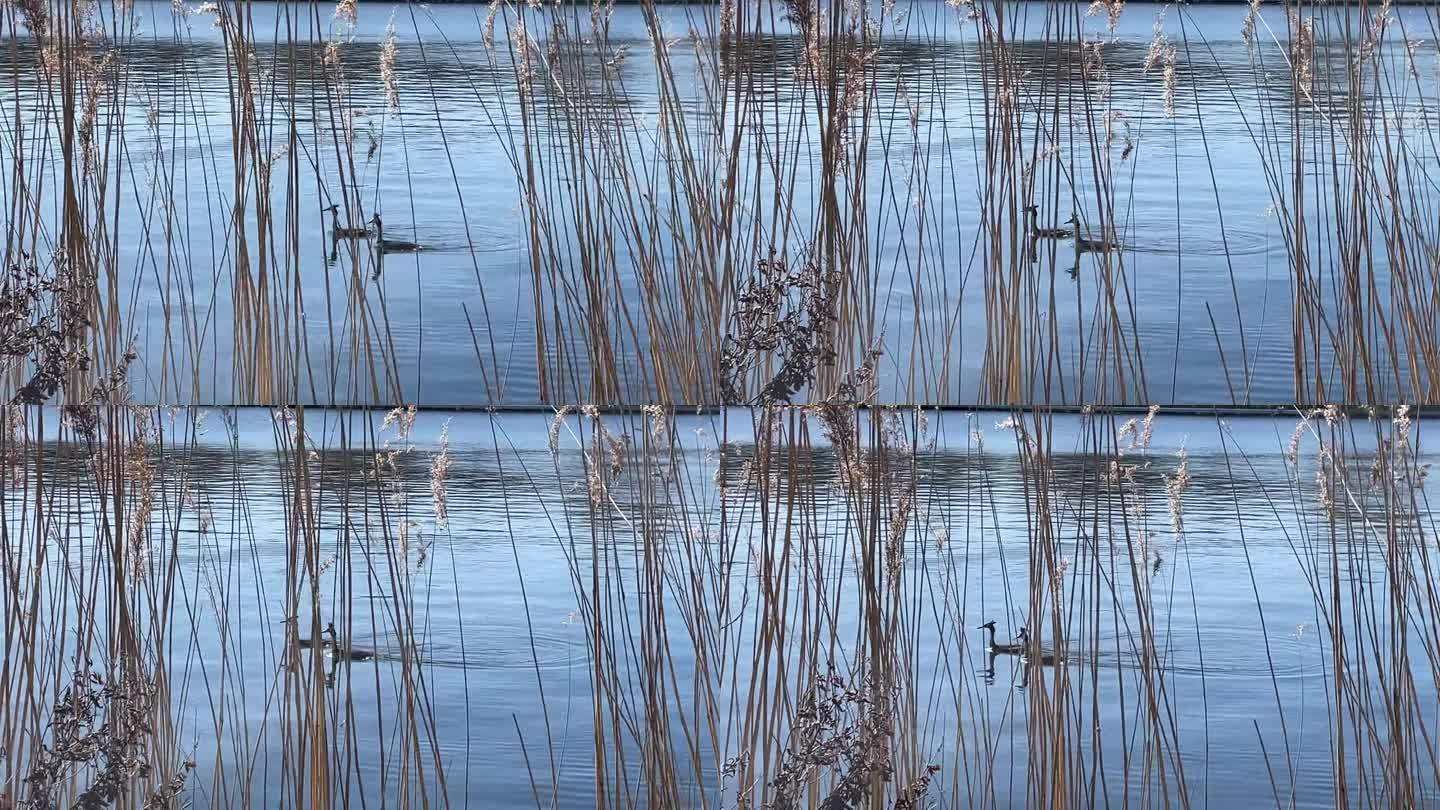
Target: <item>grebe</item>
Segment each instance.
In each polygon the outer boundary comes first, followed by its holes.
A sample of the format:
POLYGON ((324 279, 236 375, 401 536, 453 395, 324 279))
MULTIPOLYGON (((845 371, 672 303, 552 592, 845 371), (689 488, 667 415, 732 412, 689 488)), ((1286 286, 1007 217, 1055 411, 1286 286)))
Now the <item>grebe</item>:
POLYGON ((1075 227, 1074 243, 1077 253, 1101 253, 1119 250, 1119 244, 1114 240, 1104 237, 1097 239, 1086 238, 1080 234, 1080 223, 1076 214, 1072 212, 1071 217, 1066 221, 1075 227))
POLYGON ((328 639, 321 638, 318 643, 311 639, 307 638, 302 638, 297 641, 299 649, 312 649, 316 648, 325 649, 331 645, 331 641, 328 639))
POLYGON ((1073 211, 1071 217, 1066 221, 1075 226, 1074 246, 1075 256, 1074 264, 1067 272, 1072 280, 1078 278, 1082 253, 1107 253, 1119 250, 1120 246, 1117 242, 1106 237, 1095 239, 1088 238, 1080 235, 1080 224, 1077 216, 1073 211))
POLYGON ((340 227, 338 219, 339 205, 333 204, 323 210, 332 215, 332 227, 331 232, 333 242, 342 239, 364 239, 369 237, 369 229, 362 227, 340 227))
POLYGON ((1030 649, 1030 638, 1027 628, 1022 626, 1018 632, 1019 643, 1023 649, 1022 658, 1027 664, 1053 665, 1057 660, 1056 655, 1052 652, 1041 649, 1036 644, 1036 651, 1032 653, 1030 649))
POLYGON ((1027 229, 1027 254, 1031 264, 1035 264, 1039 259, 1037 247, 1039 239, 1058 240, 1071 236, 1070 228, 1039 228, 1038 223, 1038 206, 1032 204, 1024 207, 1026 213, 1027 229))
POLYGON ((423 249, 419 244, 402 240, 390 239, 385 238, 383 232, 383 224, 380 216, 377 212, 371 220, 374 227, 372 240, 377 251, 382 254, 387 253, 398 253, 417 252, 423 249))
POLYGON ((376 655, 375 651, 351 647, 342 647, 338 640, 338 634, 334 626, 333 622, 329 622, 324 632, 330 636, 329 640, 324 642, 326 654, 336 659, 361 661, 373 659, 376 655))
POLYGON ((1032 238, 1063 239, 1070 237, 1072 233, 1071 229, 1065 227, 1043 228, 1038 227, 1038 205, 1026 205, 1024 210, 1028 213, 1029 233, 1032 238))
POLYGON ((995 639, 996 627, 995 622, 990 620, 975 629, 987 630, 989 635, 986 650, 992 653, 1012 655, 1022 653, 1024 649, 1024 629, 1021 630, 1021 643, 997 643, 995 639))
MULTIPOLYGON (((320 639, 301 638, 297 638, 296 643, 298 648, 303 649, 314 649, 327 647, 330 643, 329 639, 324 638, 324 631, 322 631, 320 639)), ((281 623, 285 625, 295 625, 298 627, 299 621, 297 617, 291 617, 283 619, 281 623)))

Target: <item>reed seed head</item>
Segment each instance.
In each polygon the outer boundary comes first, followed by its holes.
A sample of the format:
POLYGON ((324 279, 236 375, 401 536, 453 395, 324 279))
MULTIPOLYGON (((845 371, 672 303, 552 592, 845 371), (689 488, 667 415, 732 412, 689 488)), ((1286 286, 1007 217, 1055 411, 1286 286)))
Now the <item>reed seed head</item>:
POLYGON ((1246 14, 1242 21, 1241 34, 1247 48, 1254 48, 1255 44, 1256 22, 1260 16, 1260 10, 1261 0, 1249 0, 1246 14))
POLYGON ((395 18, 393 12, 387 25, 385 37, 380 54, 380 72, 387 105, 392 111, 398 111, 400 105, 396 68, 397 48, 396 41, 395 18))
POLYGON ((1179 453, 1179 462, 1173 475, 1166 478, 1166 491, 1168 508, 1172 530, 1177 533, 1182 532, 1184 527, 1183 516, 1183 497, 1191 482, 1191 478, 1188 468, 1188 452, 1182 447, 1179 453))
POLYGON ((430 483, 436 528, 443 529, 448 525, 448 495, 447 485, 451 464, 449 432, 450 420, 447 419, 442 428, 439 439, 440 449, 431 459, 430 476, 430 483))
POLYGON ((358 11, 357 0, 338 0, 335 5, 334 18, 342 23, 349 28, 353 29, 358 24, 358 11))
POLYGON ((556 411, 554 416, 550 421, 548 428, 548 446, 549 450, 552 455, 558 454, 559 446, 560 431, 564 424, 565 418, 572 410, 571 405, 564 405, 556 411))

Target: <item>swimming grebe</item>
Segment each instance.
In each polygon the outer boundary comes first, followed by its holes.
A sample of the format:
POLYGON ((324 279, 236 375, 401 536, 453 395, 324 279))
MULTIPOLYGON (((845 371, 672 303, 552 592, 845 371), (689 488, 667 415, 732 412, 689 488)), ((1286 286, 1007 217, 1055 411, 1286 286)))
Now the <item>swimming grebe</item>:
MULTIPOLYGON (((324 637, 324 630, 318 639, 302 638, 297 638, 296 643, 298 648, 303 649, 310 649, 323 648, 329 645, 330 641, 324 637)), ((285 625, 294 625, 298 628, 299 621, 297 617, 292 616, 282 620, 281 623, 285 625)))
POLYGON ((1105 237, 1098 239, 1087 238, 1080 234, 1080 223, 1076 214, 1072 212, 1071 217, 1066 221, 1075 227, 1075 233, 1074 242, 1077 253, 1101 253, 1119 250, 1119 245, 1115 240, 1105 237))
POLYGON ((975 629, 987 630, 989 635, 986 649, 990 652, 997 654, 1005 654, 1010 655, 1023 653, 1024 649, 1024 632, 1022 627, 1021 635, 1022 643, 997 643, 995 639, 996 627, 995 622, 990 620, 975 629))
POLYGON ((1075 227, 1074 245, 1075 259, 1073 266, 1067 271, 1071 279, 1077 279, 1080 267, 1081 255, 1087 253, 1107 253, 1119 250, 1121 246, 1115 241, 1107 237, 1092 239, 1080 235, 1080 223, 1076 214, 1072 212, 1071 217, 1066 221, 1075 227))
POLYGON ((1056 664, 1057 656, 1052 652, 1040 649, 1037 643, 1035 651, 1030 650, 1031 641, 1027 628, 1022 626, 1018 632, 1019 643, 1022 648, 1022 659, 1028 664, 1032 663, 1046 665, 1056 664))
POLYGON ((321 638, 318 643, 314 640, 307 638, 302 638, 297 640, 298 647, 301 649, 311 649, 318 648, 323 649, 327 648, 331 645, 331 641, 325 638, 321 638))
POLYGON ((329 640, 325 642, 325 652, 334 658, 339 659, 358 661, 370 660, 376 656, 375 652, 361 648, 347 647, 342 647, 338 640, 338 634, 334 626, 333 622, 329 622, 324 632, 330 636, 329 640))
POLYGON ((1038 227, 1038 205, 1026 205, 1024 210, 1028 213, 1029 233, 1032 238, 1061 239, 1068 238, 1072 232, 1070 228, 1063 227, 1045 228, 1038 227))
POLYGON ((369 237, 369 230, 364 227, 340 227, 338 219, 339 205, 333 204, 323 210, 332 215, 332 226, 331 233, 333 242, 342 239, 364 239, 369 237))
POLYGON ((378 253, 396 253, 417 252, 423 249, 419 244, 402 240, 390 239, 385 238, 383 232, 383 224, 380 216, 377 212, 372 218, 373 230, 372 241, 378 253))

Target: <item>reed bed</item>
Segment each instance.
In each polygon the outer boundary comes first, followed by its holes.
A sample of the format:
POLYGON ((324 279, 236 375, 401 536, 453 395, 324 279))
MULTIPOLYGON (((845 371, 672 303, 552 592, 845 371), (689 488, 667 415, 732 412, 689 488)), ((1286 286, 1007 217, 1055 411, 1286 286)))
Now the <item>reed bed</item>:
POLYGON ((1432 127, 1421 6, 1236 8, 1246 62, 1221 59, 1186 5, 1160 10, 1148 48, 1124 47, 1125 4, 744 2, 636 9, 643 37, 615 35, 616 6, 495 3, 474 9, 480 56, 445 32, 406 43, 433 10, 397 8, 378 38, 358 34, 374 12, 349 2, 171 6, 23 0, 0 7, 6 50, 4 277, 0 277, 0 523, 5 575, 0 807, 486 806, 485 748, 514 745, 535 807, 1204 806, 1225 787, 1209 725, 1226 700, 1208 670, 1192 540, 1222 515, 1253 597, 1268 695, 1250 781, 1268 786, 1259 804, 1421 805, 1440 788, 1433 719, 1440 669, 1431 518, 1417 408, 1440 404, 1432 127), (427 260, 336 235, 378 213, 425 226, 411 200, 451 185, 473 282, 458 296, 486 413, 465 423, 478 433, 416 437, 424 312, 391 305, 427 260), (475 644, 455 538, 461 470, 482 460, 500 495, 513 581, 506 608, 524 629, 539 720, 497 733, 472 708, 475 644), (1074 210, 1084 235, 1135 244, 1135 178, 1154 151, 1174 157, 1176 276, 1191 253, 1182 212, 1215 209, 1223 274, 1192 302, 1178 279, 1172 369, 1159 372, 1137 253, 1032 236, 1074 210), (1262 404, 1271 323, 1249 323, 1239 284, 1255 256, 1233 249, 1207 116, 1226 97, 1257 157, 1289 283, 1288 397, 1262 404), (1180 321, 1203 313, 1229 404, 1290 406, 1295 432, 1274 437, 1281 475, 1217 416, 1220 446, 1197 481, 1188 455, 1151 452, 1182 371, 1180 321), (1314 712, 1296 708, 1248 531, 1282 538, 1314 616, 1294 634, 1319 650, 1328 768, 1313 769, 1314 712), (513 175, 522 243, 514 284, 497 282, 475 233, 486 218, 460 180, 464 137, 495 140, 513 175), (530 566, 537 547, 564 570, 583 652, 562 694, 540 664, 530 566), (1037 640, 1007 686, 976 630, 975 604, 1004 605, 1001 633, 1027 626, 1037 640), (552 412, 546 453, 522 452, 500 407, 528 397, 552 412), (329 663, 317 647, 332 621, 338 639, 375 641, 381 664, 329 663), (1181 199, 1180 137, 1203 152, 1202 199, 1181 199), (942 17, 962 61, 909 64, 942 17), (263 462, 243 442, 235 406, 268 408, 263 462), (484 131, 456 131, 441 103, 469 93, 484 131), (412 174, 422 130, 451 176, 412 174), (161 77, 134 52, 164 46, 175 52, 161 77), (642 59, 654 84, 640 101, 627 71, 642 59), (698 437, 685 410, 720 409, 698 437), (994 417, 938 409, 959 404, 1001 408, 994 417), (206 41, 224 75, 191 60, 206 41), (1054 410, 1081 407, 1073 431, 1054 410), (1149 407, 1129 420, 1111 406, 1149 407))

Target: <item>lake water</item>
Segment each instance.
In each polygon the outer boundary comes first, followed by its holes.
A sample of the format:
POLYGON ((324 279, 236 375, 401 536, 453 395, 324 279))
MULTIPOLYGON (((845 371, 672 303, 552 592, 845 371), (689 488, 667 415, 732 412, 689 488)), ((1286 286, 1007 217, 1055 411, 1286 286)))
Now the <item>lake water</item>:
MULTIPOLYGON (((326 42, 341 28, 329 12, 258 3, 250 7, 264 114, 258 151, 276 159, 275 203, 297 244, 272 271, 271 285, 298 284, 299 298, 276 298, 280 322, 305 325, 277 336, 306 360, 275 397, 307 402, 416 402, 431 406, 534 403, 538 397, 534 286, 514 164, 516 78, 504 52, 484 46, 484 5, 364 6, 340 53, 346 83, 330 83, 319 70, 326 42), (418 240, 432 251, 387 257, 380 281, 352 277, 347 255, 330 264, 324 205, 339 200, 336 146, 353 136, 361 220, 378 211, 392 237, 418 240), (388 110, 379 67, 381 42, 393 15, 399 110, 388 110), (294 180, 286 180, 282 151, 291 122, 302 144, 294 180), (373 326, 368 338, 355 336, 363 312, 373 326), (366 344, 391 365, 358 354, 366 344), (282 98, 292 77, 298 104, 282 98)), ((1105 40, 1111 104, 1135 149, 1114 165, 1116 216, 1126 250, 1125 331, 1143 348, 1145 388, 1125 395, 1137 403, 1293 402, 1292 373, 1292 273, 1260 157, 1286 162, 1288 151, 1272 145, 1292 104, 1283 63, 1284 13, 1267 5, 1258 31, 1265 61, 1258 69, 1241 36, 1243 5, 1190 5, 1164 13, 1164 26, 1179 49, 1174 118, 1165 115, 1160 78, 1142 65, 1161 6, 1131 2, 1112 35, 1101 16, 1075 16, 1089 39, 1105 40)), ((257 394, 235 382, 233 290, 236 262, 231 228, 233 140, 226 51, 212 14, 175 15, 170 3, 135 3, 133 37, 125 49, 124 157, 115 172, 122 331, 137 337, 141 364, 133 382, 142 401, 244 404, 257 394)), ((984 279, 977 229, 985 175, 978 95, 983 85, 973 26, 943 3, 902 3, 877 53, 875 115, 886 124, 865 155, 871 211, 869 268, 876 276, 877 320, 888 347, 880 371, 890 401, 978 402, 986 326, 984 279), (923 239, 895 195, 926 198, 931 216, 923 239), (928 161, 923 189, 904 185, 914 154, 928 161), (905 268, 932 279, 918 298, 905 268), (905 124, 911 99, 921 104, 917 130, 905 124), (944 323, 956 327, 949 339, 935 338, 944 323)), ((1092 258, 1076 285, 1059 275, 1052 299, 1034 303, 1039 323, 1056 322, 1063 390, 1050 397, 1079 403, 1092 396, 1104 355, 1095 331, 1104 321, 1092 258)), ((646 160, 659 114, 654 63, 641 9, 621 5, 609 23, 614 49, 630 55, 611 68, 586 67, 614 82, 621 141, 646 160)), ((756 39, 724 57, 751 70, 774 123, 797 115, 795 40, 779 22, 776 36, 756 39)), ((677 85, 696 131, 705 129, 698 67, 713 43, 687 37, 713 23, 715 7, 662 8, 677 85)), ((1078 92, 1074 72, 1056 71, 1045 28, 1059 25, 1043 4, 1016 5, 1008 33, 1023 76, 1058 78, 1063 92, 1078 92)), ((53 129, 33 114, 42 92, 33 45, 19 39, 0 100, 31 115, 6 139, 43 141, 53 129)), ((1095 226, 1095 194, 1084 142, 1058 144, 1074 185, 1060 190, 1057 220, 1074 208, 1095 226)), ((1432 42, 1415 44, 1417 92, 1387 101, 1387 115, 1421 128, 1434 116, 1426 100, 1437 58, 1432 42)), ((557 150, 572 137, 562 93, 538 82, 536 135, 557 150)), ((810 210, 819 176, 812 128, 798 131, 795 197, 798 211, 810 210)), ((615 336, 625 402, 648 402, 657 393, 634 374, 640 353, 628 334, 615 336)), ((633 303, 641 290, 622 241, 614 281, 633 303)), ((1343 78, 1320 65, 1329 104, 1349 97, 1343 78)), ((1369 399, 1383 402, 1395 389, 1382 358, 1369 399)), ((1408 32, 1428 30, 1424 8, 1395 11, 1408 32)), ((570 382, 552 392, 552 402, 588 400, 583 385, 570 382)), ((1392 69, 1406 72, 1402 45, 1382 51, 1392 69)), ((1320 350, 1326 374, 1335 375, 1329 335, 1320 350)), ((1385 301, 1389 280, 1380 272, 1374 301, 1385 301)), ((1328 274, 1319 295, 1338 306, 1328 274)), ((585 30, 589 15, 577 12, 572 29, 585 30)), ((1415 172, 1431 160, 1416 152, 1415 172)))
MULTIPOLYGON (((318 520, 319 608, 356 645, 375 648, 382 659, 338 667, 337 682, 323 690, 338 782, 360 795, 399 797, 401 783, 435 780, 407 778, 402 673, 417 673, 435 713, 418 746, 424 758, 438 750, 452 804, 530 806, 595 807, 591 654, 577 588, 589 590, 591 571, 603 572, 607 621, 625 696, 645 706, 644 605, 659 594, 647 576, 647 548, 663 559, 666 645, 676 680, 661 713, 685 714, 694 703, 695 648, 687 632, 685 559, 712 574, 704 602, 736 662, 711 661, 713 679, 745 688, 766 577, 796 594, 780 617, 797 635, 784 647, 800 652, 805 576, 822 571, 832 595, 835 662, 853 661, 861 597, 854 494, 844 487, 840 459, 811 425, 814 447, 775 475, 767 514, 746 471, 757 460, 748 412, 681 417, 668 427, 676 446, 652 464, 635 455, 593 510, 581 453, 593 427, 585 417, 568 416, 550 451, 551 420, 543 415, 419 415, 406 441, 377 414, 310 412, 304 424, 315 455, 311 495, 318 520), (445 425, 449 424, 448 526, 435 520, 429 471, 445 425), (374 477, 375 452, 399 451, 391 474, 374 477), (400 665, 407 635, 417 642, 417 667, 400 665), (396 605, 414 605, 411 631, 397 625, 396 605), (787 567, 765 550, 793 552, 787 567)), ((1050 521, 1062 563, 1072 655, 1075 756, 1103 755, 1090 801, 1157 803, 1162 789, 1145 775, 1136 598, 1143 593, 1154 621, 1172 754, 1183 760, 1190 801, 1198 805, 1280 801, 1288 806, 1332 806, 1333 656, 1308 578, 1326 581, 1333 556, 1316 490, 1317 438, 1306 431, 1293 464, 1285 458, 1296 419, 1217 420, 1159 414, 1148 442, 1118 457, 1136 470, 1120 491, 1096 487, 1106 463, 1092 453, 1096 422, 1081 416, 1054 418, 1050 521), (1185 449, 1191 483, 1181 496, 1183 535, 1170 522, 1166 490, 1185 449)), ((175 563, 176 608, 168 642, 180 746, 200 763, 189 794, 197 806, 273 806, 285 800, 287 666, 285 615, 287 558, 297 550, 293 458, 273 449, 288 428, 265 410, 160 416, 171 458, 155 487, 151 565, 175 563), (244 750, 259 796, 239 794, 235 757, 244 750), (217 772, 216 745, 228 752, 227 776, 217 772)), ((1022 472, 1017 435, 1000 413, 929 413, 907 473, 917 493, 900 560, 904 660, 914 692, 913 743, 921 762, 942 766, 932 796, 948 806, 1011 805, 1026 795, 1027 723, 1042 710, 1015 659, 1001 656, 988 680, 980 624, 993 618, 1006 638, 1025 620, 1037 516, 1033 479, 1022 472)), ((1363 531, 1338 557, 1349 611, 1383 609, 1385 542, 1363 531)), ((94 516, 79 455, 49 472, 66 492, 49 513, 68 524, 71 555, 87 547, 94 516)), ((602 423, 614 434, 629 433, 637 454, 655 437, 647 418, 609 416, 602 423)), ((1360 418, 1343 427, 1361 470, 1370 462, 1376 424, 1360 418)), ((27 537, 27 503, 12 496, 5 505, 10 537, 27 537)), ((1434 689, 1416 648, 1420 701, 1433 706, 1434 689)), ((630 786, 643 805, 645 787, 631 759, 630 786)), ((686 803, 726 804, 691 787, 686 803)), ((702 745, 716 764, 737 753, 702 745)), ((726 725, 721 737, 738 748, 739 728, 726 725)), ((1360 489, 1337 499, 1369 502, 1360 489)))

